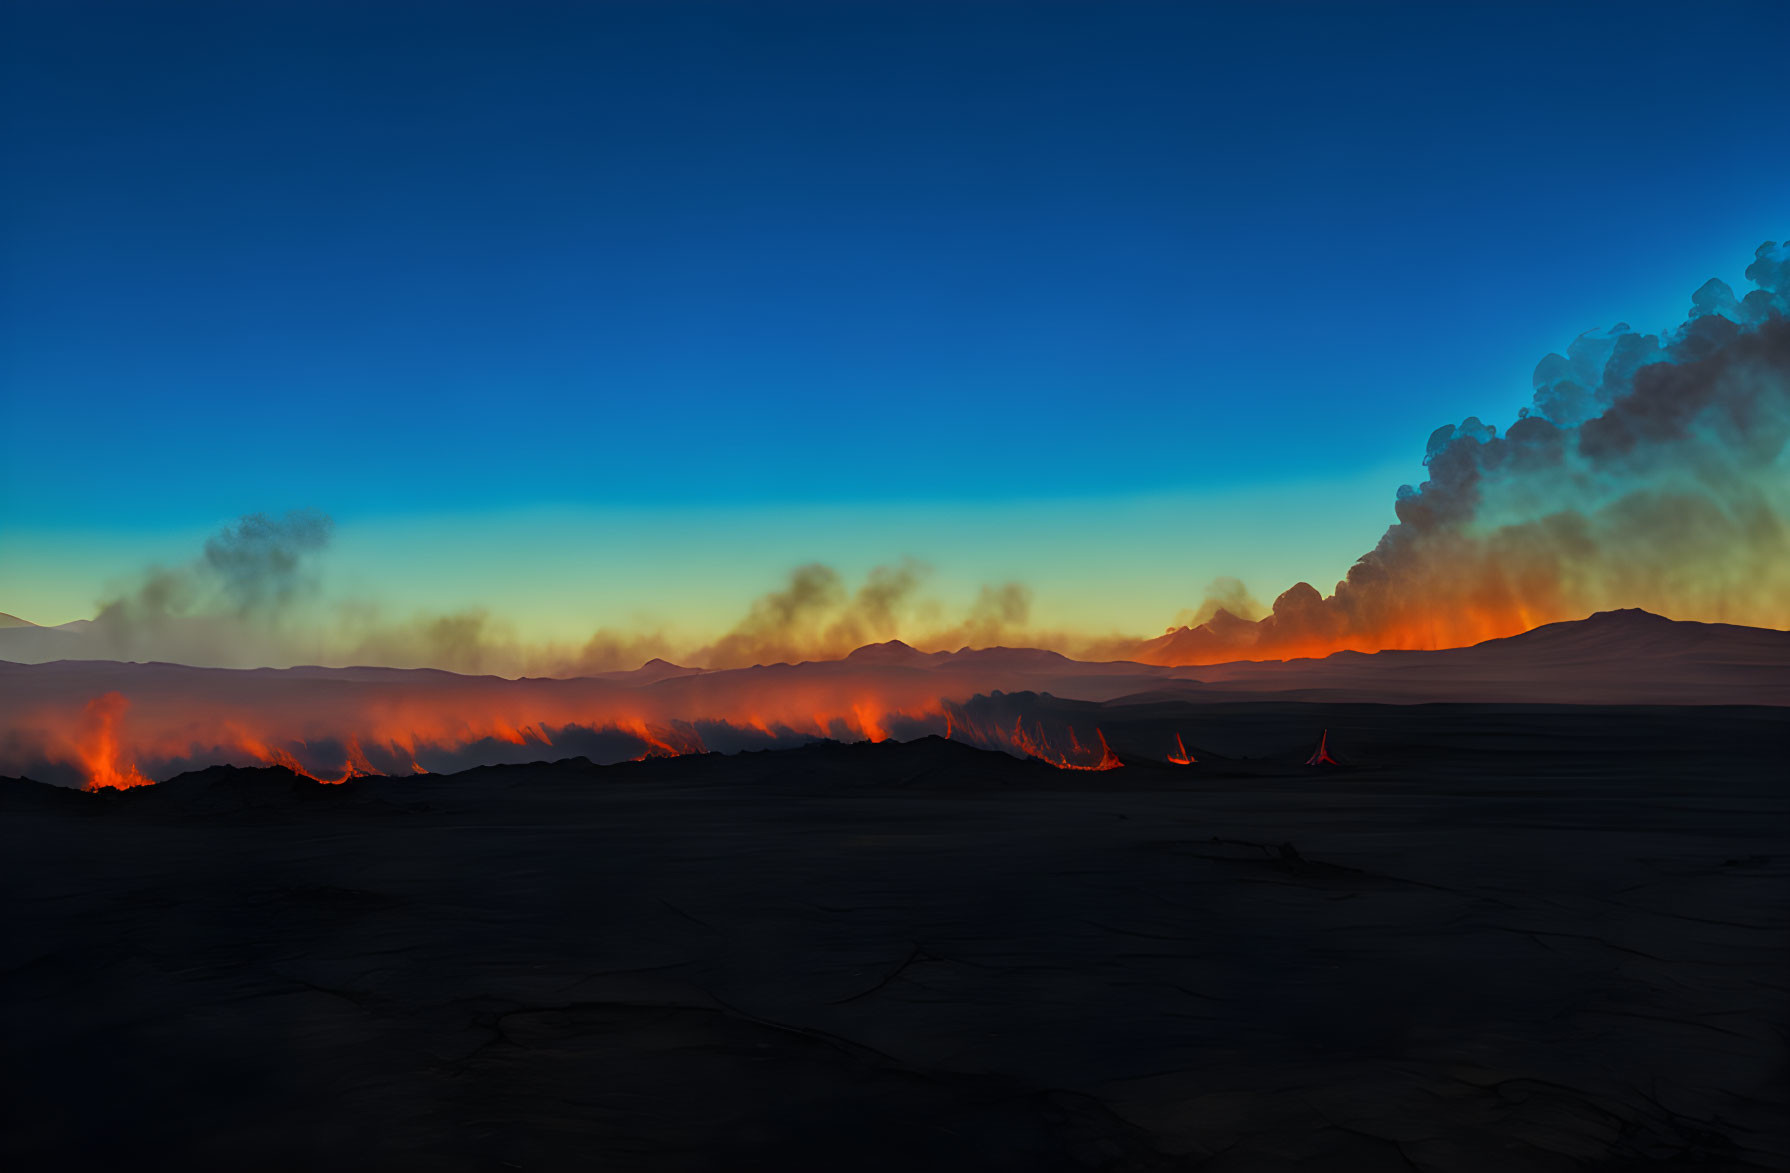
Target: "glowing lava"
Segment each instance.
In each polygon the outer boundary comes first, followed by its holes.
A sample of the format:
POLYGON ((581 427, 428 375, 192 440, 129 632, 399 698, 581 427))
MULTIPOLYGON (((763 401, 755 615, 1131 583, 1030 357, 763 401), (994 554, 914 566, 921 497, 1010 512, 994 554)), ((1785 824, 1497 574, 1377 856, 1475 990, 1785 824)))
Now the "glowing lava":
POLYGON ((134 763, 123 759, 119 728, 123 714, 130 704, 120 692, 112 691, 92 700, 83 708, 87 732, 78 749, 78 757, 88 773, 86 789, 95 790, 105 788, 123 789, 150 784, 152 780, 140 773, 134 763))
POLYGON ((196 685, 216 690, 202 698, 162 684, 128 700, 122 690, 33 710, 30 722, 41 732, 30 749, 44 763, 72 766, 90 788, 134 786, 212 765, 276 765, 315 782, 334 785, 365 777, 419 775, 533 757, 620 761, 794 746, 821 739, 849 742, 911 741, 931 734, 1077 771, 1108 771, 1124 765, 1091 719, 1077 725, 1049 713, 992 713, 940 695, 926 679, 779 679, 769 686, 763 680, 717 673, 638 691, 603 681, 506 681, 418 676, 367 686, 359 680, 250 676, 221 682, 209 673, 156 667, 157 674, 195 674, 196 685))
POLYGON ((1196 759, 1186 749, 1180 735, 1177 731, 1176 738, 1177 753, 1169 755, 1166 760, 1171 764, 1184 765, 1196 764, 1196 759))
POLYGON ((1107 745, 1103 734, 1099 729, 1095 730, 1100 752, 1098 759, 1092 763, 1074 760, 1070 757, 1085 759, 1091 755, 1092 750, 1082 745, 1072 725, 1066 728, 1069 744, 1067 752, 1052 745, 1041 722, 1035 732, 1026 730, 1022 717, 1017 717, 1008 743, 1025 754, 1062 769, 1089 771, 1102 771, 1120 768, 1123 764, 1107 745))
POLYGON ((650 757, 672 757, 709 752, 699 736, 693 731, 651 726, 639 718, 624 718, 614 723, 612 727, 630 734, 646 745, 646 751, 632 760, 640 761, 650 757))

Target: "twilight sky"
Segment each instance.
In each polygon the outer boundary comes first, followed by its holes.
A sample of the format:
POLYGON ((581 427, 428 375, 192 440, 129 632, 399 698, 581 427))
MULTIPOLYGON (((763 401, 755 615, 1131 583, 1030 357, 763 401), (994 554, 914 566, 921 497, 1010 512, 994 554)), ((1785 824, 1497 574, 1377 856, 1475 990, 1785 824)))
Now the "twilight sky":
POLYGON ((1674 324, 1705 277, 1738 274, 1790 210, 1783 4, 1551 6, 922 3, 702 4, 99 3, 7 0, 0 36, 6 189, 0 240, 0 610, 49 624, 79 617, 146 563, 189 559, 207 534, 243 512, 317 508, 335 518, 331 587, 400 611, 488 606, 533 639, 640 621, 716 633, 799 562, 827 561, 849 577, 908 555, 936 568, 931 591, 950 604, 987 582, 1027 582, 1039 625, 1157 632, 1219 575, 1239 575, 1264 601, 1301 578, 1328 588, 1391 521, 1394 488, 1417 478, 1429 430, 1473 413, 1503 427, 1528 400, 1534 362, 1593 326, 1674 324))

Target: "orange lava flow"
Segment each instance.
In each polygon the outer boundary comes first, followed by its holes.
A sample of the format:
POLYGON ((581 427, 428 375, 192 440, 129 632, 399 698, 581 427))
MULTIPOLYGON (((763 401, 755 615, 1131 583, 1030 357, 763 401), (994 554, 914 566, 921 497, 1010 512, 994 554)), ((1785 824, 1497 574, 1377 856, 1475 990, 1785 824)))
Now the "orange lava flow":
POLYGON ((863 702, 859 702, 853 705, 852 711, 857 720, 858 727, 869 741, 876 743, 886 740, 888 736, 871 706, 863 702))
POLYGON ((120 674, 153 675, 155 685, 93 693, 71 689, 42 701, 14 721, 26 733, 11 750, 26 763, 61 769, 91 787, 137 786, 212 766, 277 766, 316 782, 334 785, 360 778, 450 773, 477 766, 577 758, 610 762, 790 747, 818 740, 853 742, 909 741, 934 735, 1076 771, 1107 771, 1124 765, 1089 711, 1031 707, 1036 701, 977 688, 970 701, 941 693, 939 682, 916 674, 884 675, 840 667, 799 675, 780 667, 739 673, 718 672, 636 686, 594 678, 509 680, 426 674, 368 678, 362 669, 267 675, 157 666, 120 669, 120 674))
MULTIPOLYGON (((351 737, 347 740, 346 759, 341 776, 332 778, 319 775, 304 767, 293 753, 256 738, 236 726, 230 726, 230 734, 237 749, 253 757, 261 764, 282 767, 298 775, 322 784, 340 784, 358 777, 383 776, 369 762, 357 739, 351 737)), ((424 772, 413 763, 415 772, 424 772)))
POLYGON ((687 733, 669 728, 655 728, 636 716, 616 720, 614 727, 630 733, 647 746, 646 752, 634 759, 638 761, 651 757, 671 757, 708 752, 700 737, 691 732, 687 733))
POLYGON ((1103 733, 1096 727, 1100 751, 1099 758, 1092 763, 1072 760, 1069 753, 1083 759, 1091 755, 1091 750, 1081 744, 1072 726, 1068 728, 1069 747, 1067 752, 1052 746, 1041 725, 1035 733, 1025 730, 1023 718, 1016 718, 1010 741, 1011 746, 1030 756, 1062 769, 1089 771, 1102 771, 1121 768, 1123 764, 1107 745, 1103 733))
POLYGON ((133 762, 121 759, 120 726, 122 717, 129 704, 128 699, 114 690, 92 700, 83 708, 87 733, 79 747, 78 756, 87 773, 86 789, 93 790, 108 788, 123 789, 150 784, 152 780, 141 774, 133 762))
POLYGON ((325 692, 317 685, 252 699, 233 692, 203 700, 164 689, 141 697, 136 708, 117 690, 86 702, 78 715, 53 705, 34 712, 40 760, 77 767, 89 788, 139 786, 189 770, 217 764, 278 766, 316 782, 333 785, 364 777, 430 774, 423 758, 440 770, 504 758, 496 747, 543 748, 539 760, 588 754, 590 745, 637 760, 709 753, 705 730, 731 749, 791 745, 818 739, 876 742, 935 734, 951 720, 942 700, 915 687, 881 696, 856 683, 844 691, 802 682, 765 690, 697 680, 689 696, 668 700, 605 688, 601 683, 431 682, 388 689, 325 692), (131 708, 128 732, 121 718, 131 708))
POLYGON ((1196 763, 1196 759, 1187 751, 1179 733, 1177 731, 1176 738, 1177 753, 1169 755, 1166 760, 1171 764, 1184 765, 1191 765, 1196 763))
POLYGON ((347 741, 347 760, 342 777, 334 779, 317 779, 332 784, 340 784, 356 777, 380 776, 380 772, 374 769, 367 759, 357 740, 351 736, 347 741))

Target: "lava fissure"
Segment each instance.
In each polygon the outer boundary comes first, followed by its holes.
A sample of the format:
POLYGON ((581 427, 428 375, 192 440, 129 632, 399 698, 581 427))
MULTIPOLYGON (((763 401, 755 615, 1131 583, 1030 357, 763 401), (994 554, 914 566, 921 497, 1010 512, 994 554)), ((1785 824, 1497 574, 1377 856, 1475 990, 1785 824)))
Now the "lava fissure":
POLYGON ((292 713, 288 728, 277 727, 279 718, 252 718, 242 711, 218 717, 145 708, 128 731, 123 720, 131 702, 114 690, 87 702, 62 744, 46 747, 45 757, 77 766, 88 789, 136 787, 184 770, 212 765, 276 765, 315 782, 334 785, 365 777, 415 775, 514 758, 501 747, 549 747, 565 756, 592 755, 610 760, 640 760, 798 744, 819 740, 883 742, 935 735, 1077 771, 1108 771, 1123 765, 1100 729, 1052 718, 1018 715, 993 720, 941 698, 890 703, 863 695, 834 710, 804 702, 801 715, 761 694, 748 712, 690 720, 649 717, 644 710, 598 717, 578 712, 472 714, 449 702, 433 708, 414 695, 359 709, 346 729, 318 714, 292 713))

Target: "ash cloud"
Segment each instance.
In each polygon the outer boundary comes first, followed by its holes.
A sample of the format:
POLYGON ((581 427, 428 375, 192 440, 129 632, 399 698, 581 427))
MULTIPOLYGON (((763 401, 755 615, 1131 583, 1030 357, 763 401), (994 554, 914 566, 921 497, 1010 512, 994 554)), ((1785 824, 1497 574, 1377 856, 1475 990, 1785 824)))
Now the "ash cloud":
POLYGON ((983 586, 963 616, 954 622, 942 621, 938 604, 922 597, 921 590, 931 571, 925 564, 909 558, 897 564, 874 567, 856 591, 849 590, 842 575, 819 562, 796 568, 785 588, 765 594, 750 606, 747 616, 726 635, 693 655, 694 662, 716 668, 742 667, 754 664, 837 658, 867 644, 901 638, 922 648, 953 650, 966 646, 983 647, 1032 639, 1027 627, 1033 597, 1029 588, 1017 582, 983 586))
POLYGON ((998 586, 984 585, 961 622, 939 632, 923 642, 947 650, 965 647, 1011 646, 1016 644, 1059 645, 1068 642, 1064 636, 1034 633, 1029 628, 1033 594, 1030 588, 1018 582, 1009 582, 998 586))
POLYGON ((520 639, 506 621, 482 608, 394 618, 368 599, 328 599, 324 589, 323 561, 335 529, 328 515, 303 509, 275 517, 260 513, 245 515, 205 541, 199 556, 182 567, 150 566, 132 586, 103 601, 92 624, 53 650, 77 658, 166 661, 214 667, 281 667, 304 663, 434 668, 468 674, 576 676, 631 668, 676 650, 660 633, 598 629, 582 644, 529 643, 520 639))
POLYGON ((135 587, 103 602, 87 636, 109 658, 148 656, 194 663, 237 663, 281 654, 295 610, 318 595, 320 579, 316 561, 331 539, 333 524, 327 516, 313 511, 294 511, 276 519, 260 513, 246 515, 207 540, 198 559, 177 568, 151 567, 135 587))
POLYGON ((938 603, 922 594, 931 569, 913 558, 873 568, 854 589, 836 569, 817 562, 793 569, 786 585, 757 598, 733 629, 706 644, 679 643, 661 631, 600 627, 582 642, 525 642, 505 619, 478 606, 444 614, 393 616, 370 599, 327 599, 321 565, 333 532, 333 522, 323 514, 304 510, 279 517, 248 514, 206 541, 199 557, 183 567, 150 567, 132 587, 103 602, 87 632, 67 637, 81 644, 74 657, 166 661, 214 667, 281 667, 304 663, 441 669, 471 675, 574 677, 632 670, 656 658, 715 669, 840 657, 867 643, 906 637, 929 648, 1021 642, 1029 640, 1030 589, 1016 582, 984 587, 961 618, 945 621, 938 603))
POLYGON ((830 658, 871 642, 894 638, 904 611, 928 571, 924 565, 910 560, 895 566, 876 566, 856 593, 850 593, 838 571, 818 562, 795 568, 786 587, 759 597, 737 627, 695 656, 701 662, 712 667, 737 667, 788 660, 830 658))
POLYGON ((1343 648, 1455 646, 1612 606, 1640 606, 1680 617, 1785 625, 1790 619, 1790 469, 1785 458, 1790 419, 1790 244, 1764 243, 1745 273, 1755 287, 1741 296, 1714 279, 1695 291, 1685 323, 1662 335, 1638 333, 1625 323, 1580 335, 1563 354, 1549 354, 1534 369, 1532 402, 1502 435, 1476 417, 1435 429, 1426 446, 1427 481, 1397 490, 1397 521, 1327 597, 1305 582, 1284 592, 1260 622, 1241 624, 1224 611, 1140 646, 1135 654, 1162 664, 1320 654, 1343 648))
POLYGON ((1176 626, 1192 627, 1216 621, 1222 623, 1231 620, 1255 621, 1262 616, 1264 609, 1241 580, 1230 576, 1221 576, 1212 581, 1206 589, 1204 597, 1197 608, 1181 612, 1176 618, 1176 626))

